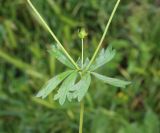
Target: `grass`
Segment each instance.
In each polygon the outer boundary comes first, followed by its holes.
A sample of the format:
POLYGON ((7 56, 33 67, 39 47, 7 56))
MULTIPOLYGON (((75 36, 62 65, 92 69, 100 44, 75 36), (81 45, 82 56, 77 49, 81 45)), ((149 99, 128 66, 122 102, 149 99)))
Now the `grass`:
MULTIPOLYGON (((159 81, 160 73, 159 69, 160 65, 159 61, 160 57, 159 51, 160 41, 159 35, 160 31, 159 21, 160 17, 160 11, 158 6, 155 2, 143 0, 139 2, 124 0, 119 8, 119 12, 115 17, 107 36, 103 43, 102 47, 107 47, 110 43, 117 51, 117 56, 113 61, 99 71, 108 75, 116 75, 121 78, 121 74, 128 80, 132 79, 133 84, 126 89, 118 89, 101 83, 95 80, 91 87, 92 88, 87 95, 85 102, 85 109, 84 132, 101 133, 105 132, 112 133, 134 133, 135 131, 141 133, 159 133, 159 128, 160 108, 159 97, 160 93, 159 89, 160 83, 159 81)), ((44 132, 61 133, 65 132, 67 133, 78 132, 79 109, 77 103, 67 103, 61 108, 58 103, 53 101, 52 94, 45 100, 38 99, 34 97, 36 93, 46 80, 61 72, 65 69, 63 65, 59 64, 55 59, 48 54, 46 47, 53 43, 52 39, 49 35, 43 28, 39 20, 35 21, 35 16, 28 8, 26 1, 14 0, 11 4, 9 0, 2 0, 2 4, 0 4, 0 132, 11 133, 31 132, 46 133, 44 132)), ((74 56, 75 61, 81 54, 81 41, 77 39, 79 27, 86 27, 89 34, 84 46, 86 50, 85 56, 91 57, 95 49, 105 27, 105 23, 108 19, 115 1, 111 2, 92 0, 88 0, 85 2, 76 2, 71 0, 65 4, 63 1, 54 2, 50 0, 46 2, 33 0, 38 8, 54 31, 69 53, 74 56)))

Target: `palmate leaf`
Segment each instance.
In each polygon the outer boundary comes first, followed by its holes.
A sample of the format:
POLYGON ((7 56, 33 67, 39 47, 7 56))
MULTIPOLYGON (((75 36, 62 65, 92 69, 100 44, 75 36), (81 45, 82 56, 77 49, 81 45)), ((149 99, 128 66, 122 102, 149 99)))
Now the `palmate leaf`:
POLYGON ((84 70, 86 68, 90 61, 89 58, 86 58, 84 63, 83 68, 84 70))
POLYGON ((82 61, 80 57, 79 57, 77 61, 76 62, 79 67, 82 68, 82 61))
POLYGON ((95 77, 99 79, 105 83, 107 83, 114 86, 123 88, 127 87, 125 86, 128 85, 132 82, 120 80, 118 79, 112 78, 98 74, 99 73, 92 72, 92 73, 95 77))
POLYGON ((54 45, 52 45, 52 48, 50 52, 53 56, 63 64, 70 68, 74 69, 75 67, 74 66, 70 61, 59 48, 54 45))
POLYGON ((64 72, 54 77, 48 81, 38 93, 36 96, 39 97, 45 98, 46 97, 61 83, 65 78, 73 72, 73 70, 69 70, 69 71, 64 72))
POLYGON ((59 99, 60 106, 61 105, 63 105, 66 99, 69 92, 69 90, 75 83, 76 78, 78 74, 77 72, 73 72, 70 76, 68 76, 62 84, 58 91, 58 93, 54 96, 54 100, 58 100, 59 99))
POLYGON ((100 52, 98 56, 90 67, 89 70, 92 71, 96 70, 97 69, 105 64, 114 58, 116 52, 115 51, 114 49, 113 51, 111 44, 106 50, 102 49, 100 52))
POLYGON ((82 67, 82 61, 80 57, 79 57, 76 63, 77 63, 80 68, 84 69, 85 68, 86 68, 89 63, 90 59, 89 61, 89 58, 86 58, 83 65, 83 68, 82 67))
POLYGON ((87 92, 91 82, 91 78, 90 73, 85 73, 82 77, 80 81, 71 88, 70 91, 73 93, 70 93, 69 98, 72 99, 78 98, 79 103, 83 98, 87 92))

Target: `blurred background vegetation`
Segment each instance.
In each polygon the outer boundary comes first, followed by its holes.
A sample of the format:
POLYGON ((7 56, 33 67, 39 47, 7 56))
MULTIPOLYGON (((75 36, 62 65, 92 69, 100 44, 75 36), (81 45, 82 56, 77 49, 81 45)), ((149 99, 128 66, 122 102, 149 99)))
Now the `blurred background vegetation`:
MULTIPOLYGON (((122 0, 111 25, 110 29, 104 42, 102 47, 107 47, 110 43, 118 51, 113 61, 98 71, 111 77, 117 77, 132 81, 132 85, 128 86, 126 89, 122 89, 106 85, 94 79, 85 100, 84 133, 160 133, 160 120, 160 0, 122 0)), ((55 42, 44 28, 39 20, 32 11, 25 0, 0 0, 0 133, 74 133, 78 132, 79 114, 79 103, 66 103, 62 108, 58 103, 53 100, 53 94, 44 100, 36 98, 35 95, 45 82, 47 80, 60 72, 64 71, 65 67, 54 59, 48 52, 49 46, 55 42)), ((81 44, 77 34, 79 27, 85 27, 90 35, 85 41, 85 56, 91 57, 99 41, 116 0, 88 0, 84 1, 72 0, 32 0, 36 7, 47 21, 62 43, 76 61, 80 55, 81 44)))

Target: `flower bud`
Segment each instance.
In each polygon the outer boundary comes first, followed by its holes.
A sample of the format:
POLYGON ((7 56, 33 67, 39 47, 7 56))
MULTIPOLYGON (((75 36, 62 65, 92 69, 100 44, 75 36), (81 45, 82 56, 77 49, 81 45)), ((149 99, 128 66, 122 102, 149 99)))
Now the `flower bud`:
POLYGON ((78 34, 79 38, 84 39, 88 34, 83 27, 79 32, 78 34))

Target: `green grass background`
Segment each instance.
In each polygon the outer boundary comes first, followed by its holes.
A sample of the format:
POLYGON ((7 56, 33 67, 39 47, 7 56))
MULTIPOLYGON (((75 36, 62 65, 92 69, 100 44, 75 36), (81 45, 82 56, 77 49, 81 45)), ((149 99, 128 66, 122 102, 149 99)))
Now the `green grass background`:
MULTIPOLYGON (((122 0, 114 18, 108 33, 105 39, 102 47, 106 48, 110 43, 116 49, 117 53, 114 59, 102 68, 98 72, 112 77, 116 77, 133 81, 126 89, 122 89, 106 85, 94 79, 87 95, 85 98, 84 133, 160 133, 160 121, 160 0, 122 0)), ((53 95, 57 92, 55 91, 47 98, 43 100, 35 97, 36 94, 47 80, 60 72, 64 71, 65 67, 57 61, 48 52, 49 46, 56 43, 44 28, 39 20, 28 5, 26 0, 0 0, 0 133, 77 133, 79 120, 79 103, 75 102, 71 103, 67 102, 64 106, 60 106, 57 102, 53 101, 53 95)), ((85 57, 91 57, 99 41, 116 0, 62 0, 33 0, 33 3, 47 21, 62 43, 69 53, 77 60, 80 55, 81 42, 78 36, 78 28, 85 27, 89 34, 85 42, 85 57)))

